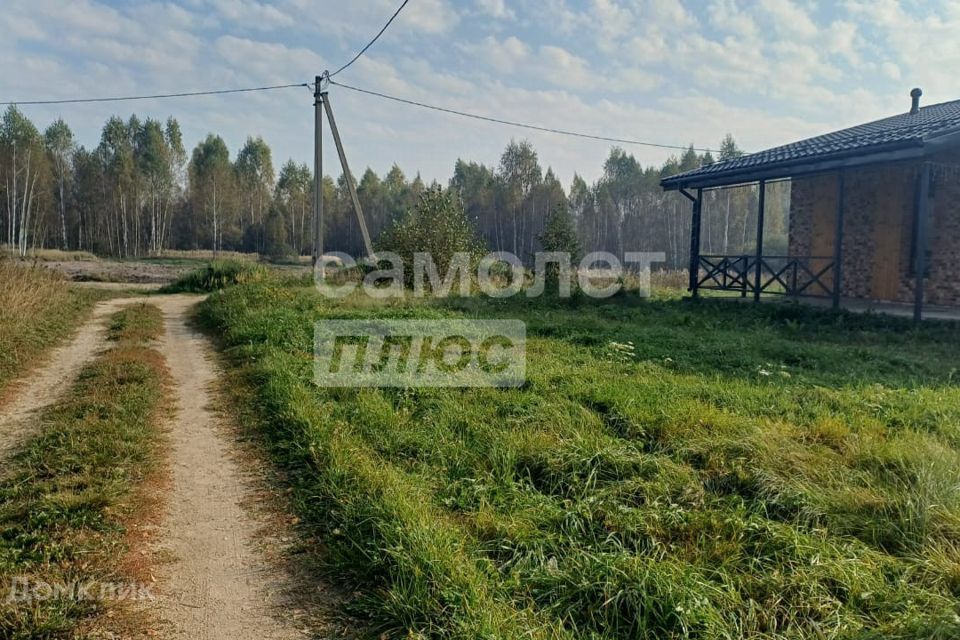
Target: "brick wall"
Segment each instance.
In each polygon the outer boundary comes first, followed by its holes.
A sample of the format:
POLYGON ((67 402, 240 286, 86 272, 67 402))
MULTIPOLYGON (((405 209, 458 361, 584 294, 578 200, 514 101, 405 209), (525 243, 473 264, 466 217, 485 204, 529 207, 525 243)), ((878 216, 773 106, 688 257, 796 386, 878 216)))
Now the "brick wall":
MULTIPOLYGON (((875 299, 878 291, 885 291, 880 298, 912 303, 915 280, 911 272, 914 204, 914 188, 918 166, 914 163, 891 165, 847 171, 845 179, 845 211, 842 294, 846 297, 875 299)), ((930 304, 960 305, 960 152, 935 158, 934 172, 936 176, 930 242, 930 261, 929 276, 925 284, 925 299, 930 304)), ((789 235, 790 255, 832 254, 835 225, 837 174, 825 174, 794 179, 792 184, 789 235)))

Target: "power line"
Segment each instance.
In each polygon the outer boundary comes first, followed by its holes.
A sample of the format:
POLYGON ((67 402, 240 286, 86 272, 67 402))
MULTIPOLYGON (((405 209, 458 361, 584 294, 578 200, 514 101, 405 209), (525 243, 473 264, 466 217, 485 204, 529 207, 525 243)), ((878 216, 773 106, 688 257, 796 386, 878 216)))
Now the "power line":
POLYGON ((328 76, 331 77, 335 76, 346 69, 359 59, 382 35, 405 7, 408 4, 409 0, 404 0, 403 2, 382 28, 370 42, 351 60, 328 76))
POLYGON ((164 94, 87 98, 44 100, 10 101, 0 102, 0 105, 47 105, 89 103, 111 102, 159 99, 228 94, 276 90, 299 87, 310 87, 310 83, 296 83, 290 84, 246 88, 184 92, 164 94))
MULTIPOLYGON (((575 137, 609 142, 685 151, 691 147, 686 146, 662 144, 643 141, 602 136, 564 130, 484 116, 418 102, 348 85, 337 81, 329 80, 331 84, 354 91, 401 103, 488 122, 539 131, 575 137)), ((717 150, 693 147, 695 151, 717 153, 717 150)))

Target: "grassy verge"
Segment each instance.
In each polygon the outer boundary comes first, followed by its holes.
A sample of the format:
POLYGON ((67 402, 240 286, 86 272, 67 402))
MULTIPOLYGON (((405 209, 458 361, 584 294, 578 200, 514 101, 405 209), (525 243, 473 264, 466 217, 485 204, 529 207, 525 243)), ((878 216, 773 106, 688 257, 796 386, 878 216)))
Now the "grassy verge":
POLYGON ((231 285, 260 280, 266 276, 266 269, 253 263, 236 260, 215 260, 204 266, 188 273, 161 289, 161 293, 203 293, 221 290, 227 286, 231 285))
POLYGON ((440 638, 953 638, 960 632, 960 393, 956 385, 960 331, 955 324, 917 328, 896 319, 828 313, 791 305, 690 304, 676 299, 553 302, 524 300, 372 301, 368 299, 324 300, 308 287, 263 280, 228 289, 201 305, 202 319, 223 338, 276 463, 286 472, 303 525, 326 545, 332 572, 365 594, 356 605, 389 635, 440 638), (520 389, 318 389, 311 384, 313 323, 322 318, 521 318, 528 327, 528 382, 520 389))
POLYGON ((62 276, 42 268, 28 267, 0 260, 0 350, 0 393, 8 382, 19 375, 44 351, 69 335, 79 321, 90 309, 99 296, 98 292, 73 290, 62 276))
POLYGON ((120 565, 125 549, 125 527, 138 516, 137 491, 158 467, 162 435, 157 425, 164 404, 166 371, 161 356, 146 343, 162 331, 158 308, 141 305, 116 314, 110 333, 116 345, 84 369, 68 397, 42 414, 44 431, 7 465, 0 477, 0 638, 42 638, 70 636, 82 625, 136 592, 120 565), (41 585, 89 587, 85 595, 52 594, 41 585), (11 594, 24 594, 24 585, 30 585, 29 591, 41 597, 27 601, 10 601, 11 594))

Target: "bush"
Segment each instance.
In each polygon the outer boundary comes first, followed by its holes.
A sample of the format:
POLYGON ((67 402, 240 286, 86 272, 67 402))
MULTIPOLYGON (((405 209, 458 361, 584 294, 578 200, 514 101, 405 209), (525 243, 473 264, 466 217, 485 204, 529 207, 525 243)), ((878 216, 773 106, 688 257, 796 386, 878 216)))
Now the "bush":
POLYGON ((183 276, 161 289, 161 293, 205 293, 220 290, 231 285, 262 280, 266 275, 266 270, 260 266, 235 260, 215 260, 203 268, 191 272, 183 276))
POLYGON ((416 208, 408 211, 383 232, 377 243, 377 252, 392 252, 400 256, 403 262, 406 283, 412 286, 414 253, 425 252, 431 256, 441 275, 446 273, 456 253, 468 253, 478 259, 483 250, 483 245, 466 215, 461 202, 454 192, 437 187, 424 191, 416 208))

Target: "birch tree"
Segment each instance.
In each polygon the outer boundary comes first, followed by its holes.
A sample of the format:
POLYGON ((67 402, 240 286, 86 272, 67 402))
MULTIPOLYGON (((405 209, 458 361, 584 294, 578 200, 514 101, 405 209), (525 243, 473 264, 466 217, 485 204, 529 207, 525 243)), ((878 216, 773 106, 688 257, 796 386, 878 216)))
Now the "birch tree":
POLYGON ((0 154, 3 158, 2 176, 6 214, 6 243, 22 257, 26 256, 36 224, 35 217, 46 188, 49 168, 41 136, 35 126, 13 105, 6 110, 0 124, 0 154))

